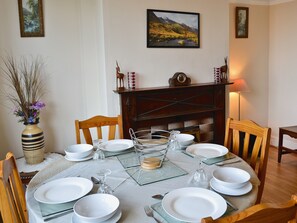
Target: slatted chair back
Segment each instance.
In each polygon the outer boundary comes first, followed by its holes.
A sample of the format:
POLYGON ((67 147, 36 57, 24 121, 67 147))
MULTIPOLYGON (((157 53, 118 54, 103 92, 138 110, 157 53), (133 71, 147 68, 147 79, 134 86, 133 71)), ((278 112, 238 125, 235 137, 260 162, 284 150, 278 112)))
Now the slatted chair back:
POLYGON ((204 218, 200 221, 203 223, 296 223, 297 217, 296 219, 297 207, 297 196, 293 194, 290 200, 284 204, 263 203, 255 205, 234 215, 224 217, 214 220, 210 217, 204 218))
POLYGON ((77 144, 81 144, 81 131, 79 130, 82 130, 85 140, 86 144, 93 144, 92 136, 91 133, 90 129, 95 128, 96 128, 97 132, 97 137, 98 139, 102 139, 102 127, 107 126, 108 126, 109 129, 108 134, 108 140, 110 140, 115 139, 116 135, 116 129, 118 125, 119 138, 123 139, 123 132, 122 117, 123 116, 119 115, 117 117, 97 116, 84 120, 80 121, 79 120, 75 120, 76 137, 77 144))
POLYGON ((0 160, 0 198, 1 200, 0 205, 0 209, 3 222, 16 223, 28 223, 28 215, 26 205, 24 190, 20 177, 16 164, 15 158, 12 152, 7 152, 5 160, 0 160))
POLYGON ((258 192, 257 199, 256 203, 260 203, 264 188, 265 179, 269 148, 270 144, 271 130, 270 128, 262 127, 252 121, 248 120, 244 120, 240 121, 231 119, 233 118, 228 118, 226 125, 225 137, 224 144, 229 150, 231 152, 239 156, 245 160, 255 171, 260 181, 260 184, 258 188, 258 192))

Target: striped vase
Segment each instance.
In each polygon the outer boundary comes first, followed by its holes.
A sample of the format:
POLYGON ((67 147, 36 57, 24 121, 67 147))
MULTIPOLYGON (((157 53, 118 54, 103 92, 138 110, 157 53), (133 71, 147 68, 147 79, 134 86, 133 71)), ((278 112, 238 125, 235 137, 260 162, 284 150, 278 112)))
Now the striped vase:
POLYGON ((27 124, 23 132, 22 133, 22 146, 26 162, 26 163, 31 164, 35 164, 40 163, 43 161, 44 157, 44 135, 42 129, 38 128, 38 124, 27 124))

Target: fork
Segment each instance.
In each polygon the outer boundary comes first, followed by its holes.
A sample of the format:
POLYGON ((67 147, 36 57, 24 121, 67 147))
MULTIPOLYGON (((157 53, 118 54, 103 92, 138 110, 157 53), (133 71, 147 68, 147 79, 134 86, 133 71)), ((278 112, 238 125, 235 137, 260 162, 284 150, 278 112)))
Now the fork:
POLYGON ((154 217, 153 211, 149 206, 145 206, 144 209, 147 216, 150 217, 154 218, 154 219, 157 223, 161 223, 159 220, 154 217))

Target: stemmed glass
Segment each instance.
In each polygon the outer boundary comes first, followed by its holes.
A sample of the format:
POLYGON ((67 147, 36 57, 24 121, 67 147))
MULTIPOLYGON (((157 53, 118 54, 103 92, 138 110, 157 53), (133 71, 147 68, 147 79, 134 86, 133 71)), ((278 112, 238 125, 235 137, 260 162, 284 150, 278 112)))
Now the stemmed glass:
POLYGON ((103 159, 105 159, 105 155, 103 151, 102 152, 101 147, 103 142, 102 139, 97 139, 93 140, 93 145, 96 149, 95 154, 94 152, 93 159, 105 160, 103 159))
POLYGON ((112 189, 109 185, 106 184, 106 180, 107 176, 111 174, 111 170, 109 169, 101 169, 97 174, 101 181, 101 183, 98 190, 99 193, 112 194, 113 190, 112 189))
POLYGON ((172 150, 178 150, 180 149, 180 145, 177 139, 177 135, 180 134, 180 131, 176 130, 174 130, 170 132, 170 134, 171 146, 172 150))
POLYGON ((206 158, 200 155, 196 155, 195 158, 196 158, 198 162, 198 166, 191 179, 190 184, 193 184, 195 186, 204 188, 208 188, 208 178, 206 172, 205 173, 204 167, 203 160, 206 159, 206 158))

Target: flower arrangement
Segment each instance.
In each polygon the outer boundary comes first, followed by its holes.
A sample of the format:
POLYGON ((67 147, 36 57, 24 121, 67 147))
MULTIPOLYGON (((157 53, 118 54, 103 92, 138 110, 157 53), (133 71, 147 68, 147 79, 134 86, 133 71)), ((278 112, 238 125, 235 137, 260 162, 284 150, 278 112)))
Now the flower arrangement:
POLYGON ((19 122, 23 122, 25 125, 30 124, 38 124, 39 122, 40 111, 45 107, 45 103, 40 100, 44 93, 44 85, 42 77, 44 64, 41 58, 32 58, 32 61, 30 62, 24 57, 22 57, 19 64, 13 56, 9 56, 3 60, 4 67, 1 67, 6 81, 7 86, 9 87, 10 91, 6 93, 7 98, 10 100, 15 107, 12 113, 19 118, 19 122))
POLYGON ((20 117, 19 122, 23 122, 25 124, 35 124, 39 123, 39 118, 40 110, 45 107, 45 103, 41 102, 42 101, 39 101, 35 102, 30 105, 29 106, 27 110, 27 116, 26 113, 20 108, 22 107, 17 107, 13 112, 15 116, 20 117))

